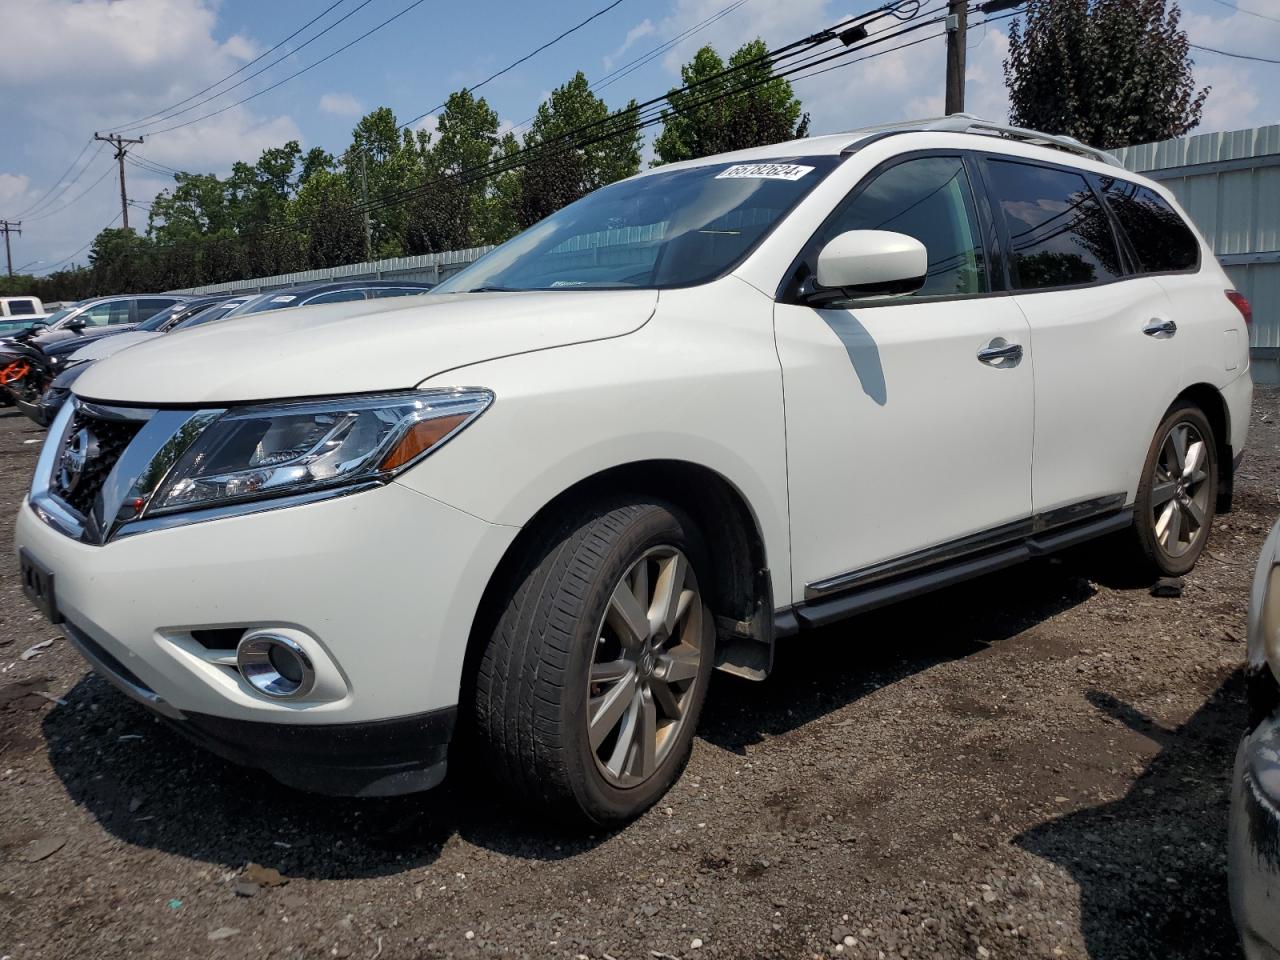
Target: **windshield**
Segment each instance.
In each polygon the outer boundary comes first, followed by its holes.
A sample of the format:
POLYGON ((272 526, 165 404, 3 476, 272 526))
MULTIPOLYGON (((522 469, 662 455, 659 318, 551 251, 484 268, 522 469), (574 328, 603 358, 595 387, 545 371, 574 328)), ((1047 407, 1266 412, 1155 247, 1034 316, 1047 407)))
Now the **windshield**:
POLYGON ((52 328, 56 327, 62 322, 78 311, 78 307, 73 306, 61 309, 45 318, 44 319, 48 327, 52 328))
POLYGON ((666 288, 707 282, 734 267, 796 204, 839 163, 839 156, 781 158, 767 163, 719 163, 658 173, 606 186, 542 220, 434 289, 435 294, 494 290, 590 289, 623 287, 666 288))
POLYGON ((172 320, 174 315, 191 308, 192 304, 187 301, 180 301, 160 311, 138 325, 133 329, 137 331, 152 332, 159 330, 166 323, 172 320))
POLYGON ((283 290, 278 290, 272 292, 264 293, 237 306, 236 316, 270 311, 299 305, 300 296, 283 290))
POLYGON ((247 301, 241 300, 230 300, 214 304, 196 312, 173 326, 169 332, 174 332, 226 318, 247 301))

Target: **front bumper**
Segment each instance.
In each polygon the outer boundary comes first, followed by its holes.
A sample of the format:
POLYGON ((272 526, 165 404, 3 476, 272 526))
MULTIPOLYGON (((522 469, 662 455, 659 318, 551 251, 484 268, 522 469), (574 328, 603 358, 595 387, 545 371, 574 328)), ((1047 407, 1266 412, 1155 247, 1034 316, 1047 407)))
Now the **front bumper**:
MULTIPOLYGON (((98 545, 72 540, 47 524, 24 502, 17 519, 14 545, 54 574, 56 604, 69 637, 96 668, 133 697, 221 755, 267 768, 283 781, 317 788, 317 782, 281 769, 263 743, 319 743, 317 757, 353 744, 389 759, 374 766, 395 768, 416 758, 395 758, 394 750, 370 748, 369 724, 393 736, 400 729, 423 761, 441 760, 456 706, 466 645, 483 590, 518 529, 488 523, 394 482, 375 489, 309 504, 149 531, 98 545), (321 677, 314 694, 296 701, 266 699, 194 639, 219 630, 231 633, 230 652, 240 628, 285 630, 307 647, 321 677), (411 733, 425 722, 433 734, 411 733), (287 728, 306 726, 313 730, 289 734, 287 728)), ((434 773, 403 779, 427 786, 434 773)))
POLYGON ((1229 881, 1231 905, 1247 960, 1280 960, 1280 714, 1272 714, 1241 740, 1237 755, 1233 779, 1229 839, 1229 881))

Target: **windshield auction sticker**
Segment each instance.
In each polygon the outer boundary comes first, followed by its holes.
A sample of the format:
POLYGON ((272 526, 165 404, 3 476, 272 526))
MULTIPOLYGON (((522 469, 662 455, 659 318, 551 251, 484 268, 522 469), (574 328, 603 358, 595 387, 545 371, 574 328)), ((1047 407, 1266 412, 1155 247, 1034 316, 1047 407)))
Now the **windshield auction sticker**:
POLYGON ((737 164, 729 167, 716 175, 715 179, 773 179, 795 181, 813 171, 814 167, 796 164, 774 163, 752 163, 750 164, 737 164))

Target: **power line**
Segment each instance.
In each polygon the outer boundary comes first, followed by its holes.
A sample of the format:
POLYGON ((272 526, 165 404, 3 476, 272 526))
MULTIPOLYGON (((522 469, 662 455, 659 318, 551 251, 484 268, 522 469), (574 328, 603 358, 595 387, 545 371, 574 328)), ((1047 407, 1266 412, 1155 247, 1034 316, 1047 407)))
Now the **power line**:
MULTIPOLYGON (((336 20, 323 30, 253 73, 245 77, 228 87, 202 100, 152 120, 132 124, 120 129, 129 129, 141 126, 151 126, 171 120, 211 102, 254 79, 295 54, 339 25, 369 4, 373 0, 364 0, 360 4, 336 20)), ((159 133, 165 131, 159 130, 151 132, 159 133)))
MULTIPOLYGON (((302 75, 333 58, 411 11, 422 4, 426 0, 415 0, 410 4, 368 31, 316 61, 257 92, 209 113, 174 125, 156 130, 149 131, 147 135, 154 136, 194 124, 218 115, 254 99, 277 88, 285 83, 302 75)), ((356 10, 360 9, 372 0, 365 0, 356 10)), ((232 88, 228 88, 221 93, 229 92, 232 88)), ((184 110, 172 116, 188 111, 184 110)))
MULTIPOLYGON (((204 94, 241 73, 261 60, 307 29, 346 0, 336 0, 331 5, 291 34, 226 76, 184 99, 152 113, 138 120, 132 121, 118 129, 131 129, 169 112, 204 94)), ((290 55, 296 51, 290 51, 290 55)))
POLYGON ((89 145, 94 142, 91 137, 78 156, 49 191, 42 197, 20 214, 22 216, 37 212, 54 202, 69 190, 84 174, 91 165, 103 148, 101 144, 90 158, 73 178, 58 189, 58 184, 62 182, 74 167, 89 145))
MULTIPOLYGON (((476 90, 520 65, 572 34, 621 4, 624 0, 615 0, 542 45, 476 84, 467 88, 468 92, 476 90)), ((408 127, 447 105, 442 103, 400 125, 400 129, 408 127)))
POLYGON ((96 180, 73 198, 63 205, 53 209, 47 209, 35 216, 27 218, 27 222, 36 222, 58 214, 72 207, 104 180, 113 171, 109 165, 96 180))
POLYGON ((67 257, 46 266, 37 273, 41 274, 48 274, 61 265, 71 260, 92 245, 100 233, 112 227, 122 215, 118 213, 85 244, 67 257))
POLYGON ((1280 59, 1276 59, 1227 51, 1192 43, 1188 45, 1194 49, 1200 50, 1224 56, 1237 59, 1275 64, 1280 64, 1280 59))
POLYGON ((1242 13, 1250 15, 1275 22, 1280 22, 1280 17, 1276 17, 1240 7, 1236 4, 1227 2, 1227 0, 1215 0, 1213 1, 1236 12, 1242 13))

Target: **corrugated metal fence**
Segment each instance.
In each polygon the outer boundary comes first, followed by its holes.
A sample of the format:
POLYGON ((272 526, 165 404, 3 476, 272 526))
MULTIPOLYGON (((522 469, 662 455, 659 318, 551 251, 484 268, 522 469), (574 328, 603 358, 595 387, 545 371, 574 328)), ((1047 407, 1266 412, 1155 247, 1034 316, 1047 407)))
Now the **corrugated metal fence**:
POLYGON ((344 279, 394 279, 438 282, 457 272, 491 250, 492 246, 477 247, 415 256, 383 259, 378 261, 358 263, 259 278, 205 285, 171 292, 208 294, 223 293, 227 294, 262 292, 305 283, 344 279))
POLYGON ((1280 383, 1280 124, 1247 130, 1199 135, 1116 150, 1116 154, 1128 168, 1160 181, 1174 193, 1211 245, 1235 285, 1255 308, 1251 339, 1254 377, 1258 382, 1280 383))

